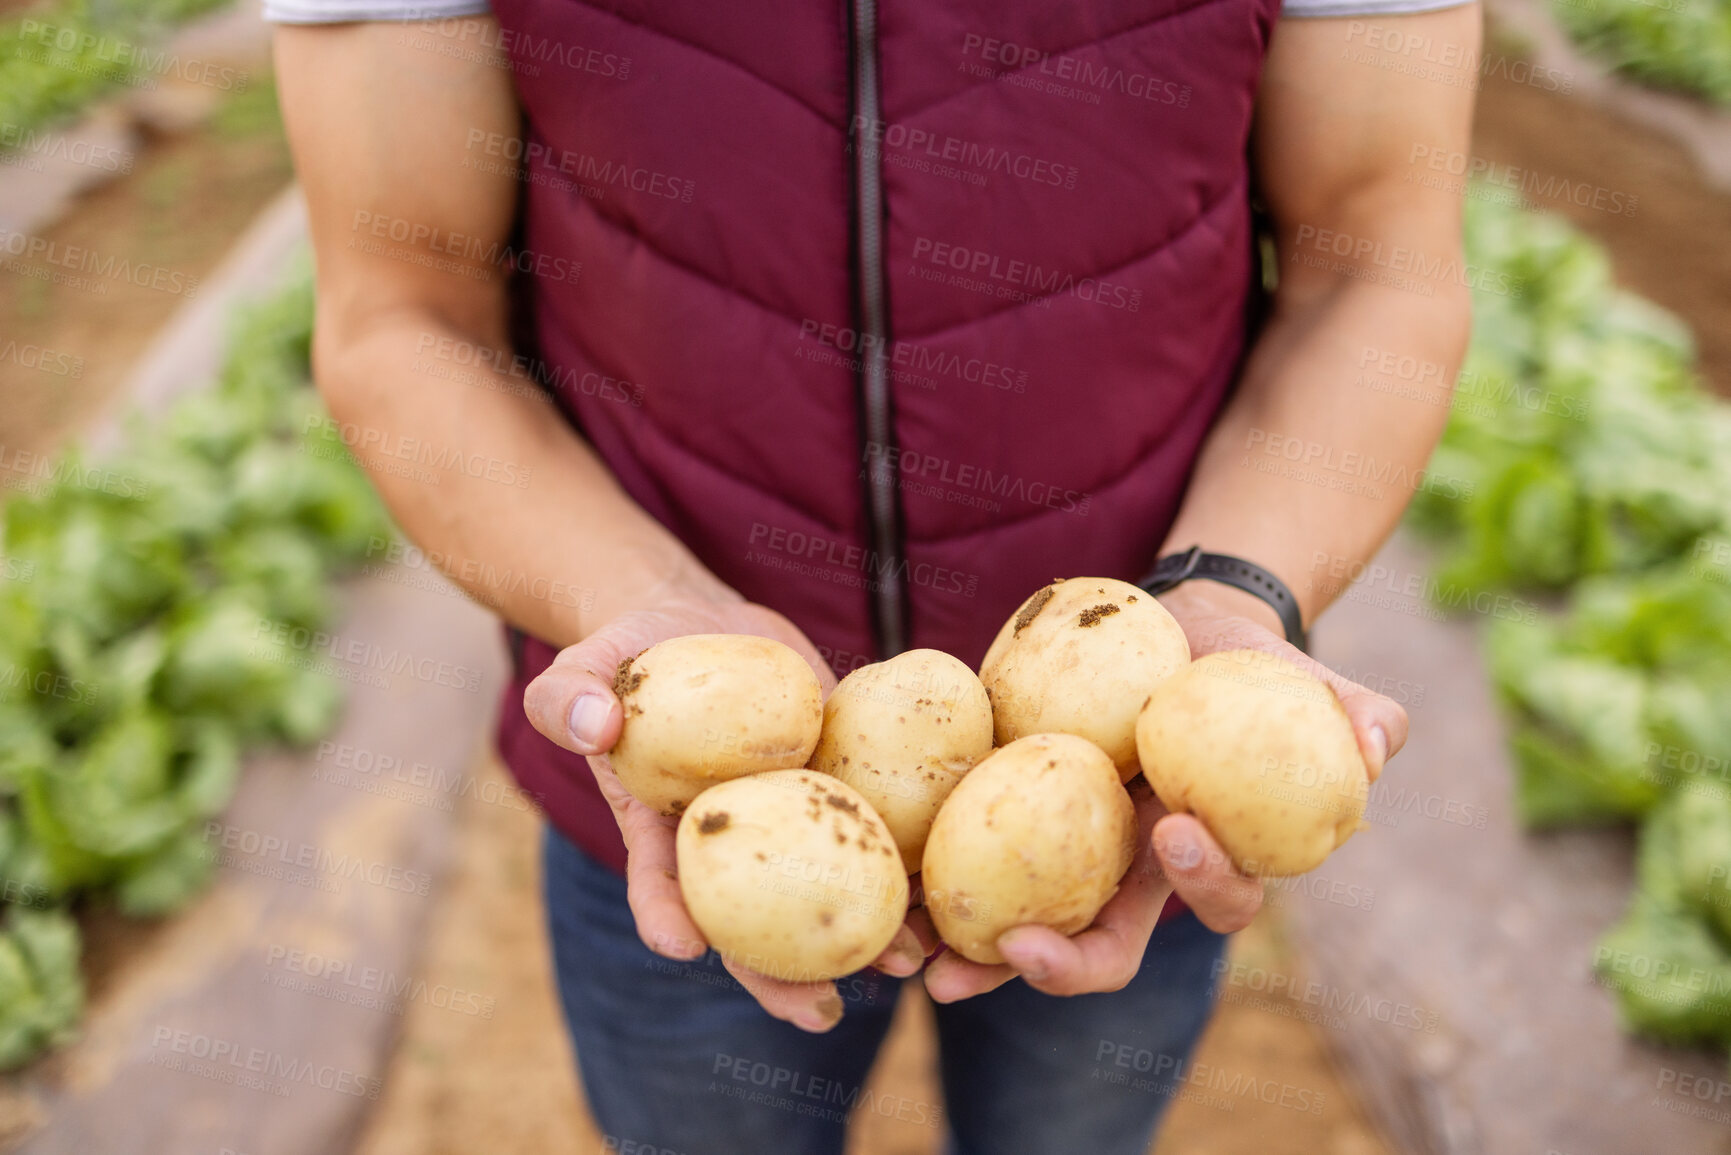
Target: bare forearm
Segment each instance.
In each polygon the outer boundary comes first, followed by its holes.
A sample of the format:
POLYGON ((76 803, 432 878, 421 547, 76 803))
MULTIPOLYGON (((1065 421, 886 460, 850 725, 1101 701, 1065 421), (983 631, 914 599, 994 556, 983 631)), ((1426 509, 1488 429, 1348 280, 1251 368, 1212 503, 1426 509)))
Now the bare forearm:
MULTIPOLYGON (((519 191, 515 175, 466 163, 475 134, 509 136, 519 131, 520 112, 507 70, 478 54, 450 56, 423 51, 392 24, 279 26, 275 44, 284 115, 306 199, 318 273, 314 373, 345 441, 361 461, 406 534, 464 588, 516 626, 564 648, 620 614, 671 593, 707 602, 739 600, 625 493, 525 371, 510 372, 507 346, 505 272, 491 255, 506 247, 519 191), (460 234, 470 242, 458 253, 431 240, 460 234)), ((465 40, 485 44, 497 35, 492 17, 475 17, 465 40)))
POLYGON ((336 348, 321 347, 316 357, 322 389, 348 446, 361 461, 403 530, 453 580, 508 621, 557 646, 571 645, 616 615, 672 594, 720 600, 737 600, 677 540, 630 499, 543 393, 521 374, 476 366, 471 353, 486 344, 423 313, 405 311, 378 318, 336 348))
MULTIPOLYGON (((1448 416, 1448 401, 1470 326, 1470 296, 1464 284, 1460 197, 1412 182, 1412 158, 1418 145, 1464 154, 1470 147, 1472 85, 1446 85, 1367 64, 1342 63, 1339 49, 1352 24, 1339 18, 1280 20, 1264 68, 1252 148, 1261 192, 1275 226, 1280 265, 1274 313, 1247 361, 1236 394, 1212 431, 1163 552, 1196 544, 1253 560, 1279 575, 1297 596, 1306 622, 1312 622, 1386 540, 1415 491, 1448 416)), ((1404 35, 1458 48, 1465 59, 1476 59, 1481 17, 1476 5, 1388 18, 1404 35)), ((1186 583, 1183 598, 1213 600, 1276 629, 1277 617, 1256 598, 1212 583, 1186 583)))
POLYGON ((1425 465, 1447 419, 1447 394, 1463 353, 1470 320, 1465 288, 1450 282, 1434 298, 1357 282, 1302 306, 1278 311, 1250 356, 1238 389, 1205 445, 1184 504, 1161 553, 1194 545, 1251 559, 1278 574, 1293 590, 1308 623, 1317 616, 1388 537, 1425 474, 1425 465), (1381 372, 1385 352, 1394 358, 1395 372, 1381 372), (1426 375, 1423 383, 1406 380, 1401 374, 1426 375))

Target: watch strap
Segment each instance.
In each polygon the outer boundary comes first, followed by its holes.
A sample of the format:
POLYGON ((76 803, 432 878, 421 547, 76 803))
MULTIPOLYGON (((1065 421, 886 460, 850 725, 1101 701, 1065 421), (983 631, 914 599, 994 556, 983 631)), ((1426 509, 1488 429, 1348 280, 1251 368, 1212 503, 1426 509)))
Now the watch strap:
POLYGON ((1204 578, 1234 587, 1259 597, 1271 606, 1280 618, 1287 641, 1302 651, 1307 651, 1307 640, 1298 603, 1287 585, 1264 567, 1236 556, 1204 552, 1199 545, 1185 551, 1168 555, 1158 560, 1152 572, 1138 585, 1152 595, 1161 594, 1192 578, 1204 578))

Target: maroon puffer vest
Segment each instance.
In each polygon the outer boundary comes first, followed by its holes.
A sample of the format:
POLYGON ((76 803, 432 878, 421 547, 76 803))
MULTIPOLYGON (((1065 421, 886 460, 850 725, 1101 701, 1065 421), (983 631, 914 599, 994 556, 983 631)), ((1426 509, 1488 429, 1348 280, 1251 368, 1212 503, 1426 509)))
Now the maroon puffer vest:
MULTIPOLYGON (((646 3, 639 0, 495 0, 527 117, 525 247, 542 271, 527 308, 559 403, 638 502, 744 596, 787 614, 843 673, 898 646, 937 647, 976 665, 1001 622, 1029 592, 1058 575, 1095 574, 1137 579, 1148 570, 1244 350, 1252 255, 1246 149, 1255 89, 1278 0, 1155 0, 1057 5, 979 0, 892 0, 872 14, 844 3, 646 3)), ((518 676, 505 693, 499 739, 507 763, 565 833, 618 868, 624 849, 583 761, 537 735, 522 713, 522 689, 554 656, 546 643, 520 639, 518 676)))

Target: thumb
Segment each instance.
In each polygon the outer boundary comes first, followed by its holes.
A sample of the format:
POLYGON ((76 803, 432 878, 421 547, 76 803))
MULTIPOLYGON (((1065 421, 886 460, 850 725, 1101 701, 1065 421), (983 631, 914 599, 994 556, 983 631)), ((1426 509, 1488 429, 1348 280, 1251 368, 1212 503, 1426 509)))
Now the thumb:
POLYGON ((561 651, 547 668, 529 684, 524 697, 525 710, 534 727, 548 739, 569 750, 588 756, 603 754, 614 746, 622 729, 622 707, 612 687, 620 665, 652 644, 623 622, 615 622, 601 628, 582 641, 561 651))

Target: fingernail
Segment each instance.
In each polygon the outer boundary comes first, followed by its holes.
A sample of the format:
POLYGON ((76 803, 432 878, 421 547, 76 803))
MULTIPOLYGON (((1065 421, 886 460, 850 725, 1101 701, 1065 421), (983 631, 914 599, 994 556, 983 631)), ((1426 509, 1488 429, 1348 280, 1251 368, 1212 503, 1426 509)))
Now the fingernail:
POLYGON ((811 1010, 801 1012, 794 1021, 800 1028, 813 1033, 821 1033, 829 1031, 840 1021, 843 1013, 843 1003, 838 995, 831 993, 823 996, 811 1010))
POLYGON ((1388 736, 1380 723, 1372 726, 1370 733, 1371 743, 1375 764, 1371 768, 1373 772, 1379 772, 1385 764, 1388 756, 1389 746, 1388 736))
POLYGON ((600 753, 600 734, 610 709, 609 701, 597 694, 584 694, 579 697, 572 707, 568 721, 568 728, 573 746, 582 754, 600 753))
POLYGON ((706 944, 698 940, 657 932, 648 944, 651 950, 666 958, 679 961, 693 961, 707 953, 708 948, 706 944))
POLYGON ((1164 859, 1179 870, 1190 871, 1200 865, 1204 855, 1203 848, 1193 839, 1192 834, 1186 827, 1180 825, 1163 839, 1164 859))
POLYGON ((1050 972, 1050 962, 1039 950, 1021 941, 1012 930, 999 939, 998 945, 1007 962, 1027 978, 1037 982, 1046 980, 1050 972))
POLYGON ((923 966, 926 959, 917 946, 904 945, 892 947, 884 969, 893 976, 903 978, 911 976, 923 966))
POLYGON ((1046 980, 1049 974, 1049 968, 1044 959, 1037 956, 1032 956, 1019 963, 1013 963, 1018 971, 1022 973, 1026 978, 1036 982, 1041 982, 1046 980))

